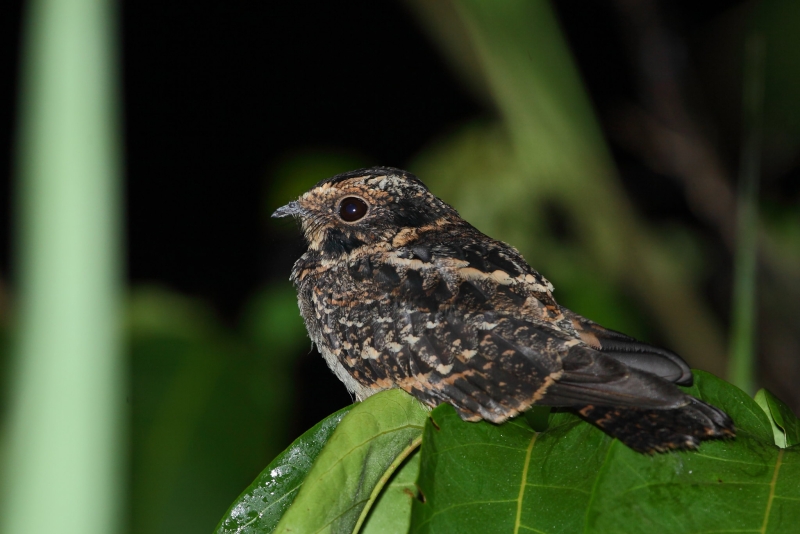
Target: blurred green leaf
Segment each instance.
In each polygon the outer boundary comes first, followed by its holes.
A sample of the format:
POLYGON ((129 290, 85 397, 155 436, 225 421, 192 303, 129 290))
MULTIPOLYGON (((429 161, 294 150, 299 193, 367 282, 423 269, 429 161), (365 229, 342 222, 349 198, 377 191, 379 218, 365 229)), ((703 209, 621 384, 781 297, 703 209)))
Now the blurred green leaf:
POLYGON ((778 266, 785 272, 792 273, 797 277, 798 266, 800 266, 800 211, 797 201, 787 197, 783 203, 771 202, 763 202, 760 209, 761 219, 765 229, 773 242, 772 249, 781 253, 772 255, 776 256, 774 260, 782 263, 778 266))
POLYGON ((282 281, 276 282, 256 293, 247 304, 242 319, 242 327, 244 334, 258 346, 275 354, 288 356, 303 343, 310 343, 306 330, 297 305, 297 293, 287 277, 282 281))
POLYGON ((295 355, 309 342, 298 313, 295 294, 281 283, 263 289, 243 311, 241 333, 225 326, 203 302, 150 286, 132 291, 129 318, 132 403, 133 476, 132 497, 132 533, 155 534, 180 531, 198 532, 211 530, 234 498, 289 441, 288 429, 292 412, 292 377, 295 355))
POLYGON ((637 454, 570 413, 553 413, 548 430, 537 434, 519 418, 503 425, 462 422, 450 405, 443 405, 432 412, 432 420, 425 428, 418 485, 424 500, 413 500, 412 532, 602 532, 654 532, 665 533, 746 531, 759 532, 794 532, 800 519, 800 448, 780 449, 774 446, 768 420, 755 402, 738 389, 706 373, 696 373, 696 385, 686 391, 726 410, 737 424, 738 436, 734 441, 705 442, 698 451, 650 455, 637 454))
MULTIPOLYGON (((162 289, 149 287, 132 291, 129 310, 129 348, 131 361, 132 439, 138 445, 133 449, 132 464, 132 532, 137 533, 167 533, 181 525, 188 530, 199 529, 206 525, 208 510, 221 495, 216 491, 204 491, 190 477, 196 473, 225 486, 206 462, 206 455, 218 459, 215 448, 199 430, 208 419, 208 413, 213 405, 225 363, 224 354, 234 352, 224 350, 224 331, 210 310, 202 303, 162 289), (188 496, 197 501, 191 515, 183 503, 188 496)), ((229 474, 234 476, 238 469, 229 465, 229 474)), ((223 404, 231 407, 231 401, 226 399, 223 404)))
POLYGON ((760 389, 755 396, 755 402, 762 408, 769 418, 776 445, 782 448, 791 447, 800 443, 800 422, 788 406, 765 389, 760 389))
POLYGON ((127 333, 134 338, 160 336, 173 337, 189 340, 209 339, 221 335, 221 326, 207 304, 198 299, 193 299, 161 287, 150 285, 143 285, 132 289, 128 303, 127 324, 127 333))
POLYGON ((215 533, 222 534, 232 533, 243 534, 272 532, 288 507, 292 504, 314 462, 343 418, 353 407, 349 406, 340 410, 325 419, 306 432, 270 463, 230 507, 216 528, 215 533))
POLYGON ((354 407, 342 421, 319 456, 294 502, 275 529, 275 533, 322 532, 355 532, 391 475, 417 446, 428 413, 417 400, 401 390, 388 390, 372 396, 354 407))
POLYGON ((573 247, 564 246, 559 249, 554 249, 544 263, 547 267, 547 271, 554 274, 549 278, 555 286, 555 294, 560 304, 609 328, 620 331, 641 340, 652 340, 650 325, 628 293, 624 289, 608 283, 604 276, 585 262, 580 252, 573 247))
MULTIPOLYGON (((273 283, 256 293, 246 305, 241 322, 242 339, 249 343, 253 351, 252 369, 238 377, 238 387, 243 388, 250 393, 249 397, 271 415, 269 420, 280 428, 288 428, 292 414, 293 380, 297 356, 308 349, 311 345, 297 305, 297 294, 288 279, 273 283)), ((285 436, 279 433, 271 443, 269 453, 277 453, 285 444, 285 436)))

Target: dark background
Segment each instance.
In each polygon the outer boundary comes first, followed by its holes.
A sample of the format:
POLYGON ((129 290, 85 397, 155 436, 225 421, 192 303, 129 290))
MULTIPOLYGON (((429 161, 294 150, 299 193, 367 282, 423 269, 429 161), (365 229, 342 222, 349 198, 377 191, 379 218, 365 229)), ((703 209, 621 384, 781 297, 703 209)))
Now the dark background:
MULTIPOLYGON (((493 113, 467 92, 402 2, 352 1, 340 4, 173 2, 150 4, 122 1, 123 86, 125 123, 128 272, 131 282, 155 281, 211 301, 225 317, 234 317, 245 297, 266 278, 288 272, 294 251, 271 235, 264 223, 264 198, 272 172, 281 162, 297 152, 310 149, 328 149, 357 155, 369 164, 402 166, 434 137, 471 118, 493 113)), ((615 3, 567 0, 553 3, 601 120, 619 101, 637 99, 636 72, 615 3)), ((10 174, 22 2, 10 0, 0 7, 0 112, 0 267, 7 280, 10 270, 10 174)), ((622 176, 639 202, 648 203, 647 213, 655 217, 692 217, 678 188, 663 180, 640 179, 648 170, 617 149, 622 176)), ((697 39, 709 22, 745 3, 732 1, 676 2, 657 3, 669 29, 688 39, 697 39)))

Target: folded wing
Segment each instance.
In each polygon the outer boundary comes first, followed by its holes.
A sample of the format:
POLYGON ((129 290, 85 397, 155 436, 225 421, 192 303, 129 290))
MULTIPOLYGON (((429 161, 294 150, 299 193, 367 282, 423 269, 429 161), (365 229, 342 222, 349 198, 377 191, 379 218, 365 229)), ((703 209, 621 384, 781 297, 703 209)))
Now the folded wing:
POLYGON ((687 386, 692 384, 692 376, 690 368, 680 356, 665 349, 653 346, 616 331, 608 329, 569 310, 562 307, 561 311, 571 320, 576 331, 584 342, 593 348, 629 367, 645 371, 677 384, 687 386))

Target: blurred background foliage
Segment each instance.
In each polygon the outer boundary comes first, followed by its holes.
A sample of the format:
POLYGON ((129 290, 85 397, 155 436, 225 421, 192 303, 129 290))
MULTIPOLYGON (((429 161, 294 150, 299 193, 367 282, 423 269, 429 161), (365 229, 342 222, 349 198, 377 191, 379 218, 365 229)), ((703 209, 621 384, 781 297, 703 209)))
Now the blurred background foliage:
MULTIPOLYGON (((128 295, 126 331, 130 457, 128 523, 130 533, 209 532, 238 493, 296 436, 351 400, 307 340, 287 274, 303 247, 293 223, 269 221, 270 212, 326 176, 375 163, 410 169, 482 231, 516 246, 555 285, 559 302, 605 325, 678 351, 695 367, 729 378, 733 267, 737 242, 736 195, 744 130, 742 103, 744 43, 753 34, 764 37, 763 141, 760 147, 756 359, 751 379, 800 410, 800 97, 800 5, 786 0, 697 2, 616 0, 598 2, 442 0, 375 3, 364 0, 343 5, 293 6, 198 3, 122 4, 127 190, 128 295)), ((7 391, 8 338, 14 327, 10 179, 3 174, 0 214, 0 376, 7 391)), ((13 1, 2 8, 3 64, 3 170, 10 168, 21 3, 13 1)))

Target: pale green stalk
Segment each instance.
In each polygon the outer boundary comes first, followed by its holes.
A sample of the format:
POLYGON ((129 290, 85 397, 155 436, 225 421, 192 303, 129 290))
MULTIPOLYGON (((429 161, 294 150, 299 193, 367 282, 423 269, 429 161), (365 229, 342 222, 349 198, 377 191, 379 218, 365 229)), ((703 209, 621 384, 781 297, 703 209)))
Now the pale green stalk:
POLYGON ((119 178, 120 166, 116 92, 116 50, 113 5, 103 0, 31 0, 26 7, 20 95, 15 218, 16 238, 17 330, 9 396, 9 413, 4 430, 3 497, 0 512, 0 529, 6 533, 46 534, 57 533, 93 534, 119 531, 124 486, 122 452, 123 410, 125 395, 119 333, 121 279, 119 178))

